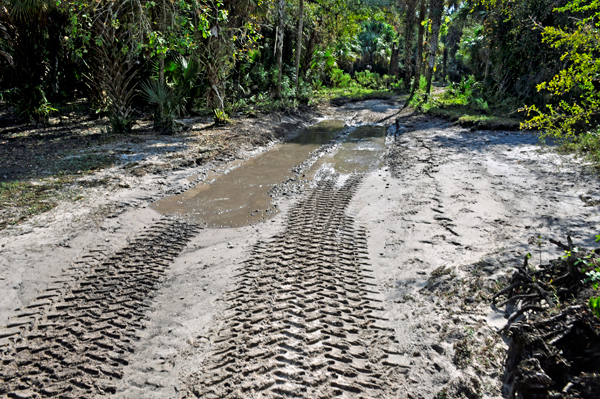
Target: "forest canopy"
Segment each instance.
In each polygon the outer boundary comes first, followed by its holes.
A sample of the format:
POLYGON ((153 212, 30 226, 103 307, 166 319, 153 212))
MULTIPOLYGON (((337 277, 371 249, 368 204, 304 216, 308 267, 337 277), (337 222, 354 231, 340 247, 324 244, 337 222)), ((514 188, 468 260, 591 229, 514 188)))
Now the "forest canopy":
POLYGON ((316 92, 333 89, 382 90, 404 93, 423 102, 431 101, 432 83, 446 87, 457 103, 472 105, 483 112, 495 107, 511 114, 524 109, 529 116, 523 127, 539 129, 557 137, 578 137, 597 128, 599 1, 565 0, 396 0, 170 0, 0 0, 0 92, 3 101, 13 106, 15 115, 28 121, 43 122, 69 102, 83 100, 95 113, 108 115, 113 132, 129 131, 139 107, 153 107, 155 130, 171 134, 175 118, 195 113, 211 113, 218 119, 252 106, 293 107, 311 102, 316 92))

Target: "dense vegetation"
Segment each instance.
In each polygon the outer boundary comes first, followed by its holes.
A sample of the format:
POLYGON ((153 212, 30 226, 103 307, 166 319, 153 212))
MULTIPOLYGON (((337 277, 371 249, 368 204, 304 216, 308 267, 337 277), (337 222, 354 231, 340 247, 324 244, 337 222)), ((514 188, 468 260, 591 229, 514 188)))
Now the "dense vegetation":
POLYGON ((598 158, 598 51, 600 0, 448 0, 401 0, 393 2, 350 0, 96 0, 0 0, 0 92, 3 101, 13 106, 14 113, 25 120, 43 122, 70 102, 84 99, 95 113, 108 115, 113 132, 125 132, 131 128, 135 107, 153 105, 155 130, 171 134, 176 117, 196 113, 212 113, 217 121, 226 121, 229 114, 255 108, 295 107, 331 92, 357 94, 380 90, 409 94, 413 106, 447 113, 455 109, 470 110, 473 118, 485 119, 489 113, 513 118, 519 110, 528 115, 523 127, 541 129, 545 134, 565 139, 598 158), (439 98, 430 95, 433 81, 450 88, 439 98))

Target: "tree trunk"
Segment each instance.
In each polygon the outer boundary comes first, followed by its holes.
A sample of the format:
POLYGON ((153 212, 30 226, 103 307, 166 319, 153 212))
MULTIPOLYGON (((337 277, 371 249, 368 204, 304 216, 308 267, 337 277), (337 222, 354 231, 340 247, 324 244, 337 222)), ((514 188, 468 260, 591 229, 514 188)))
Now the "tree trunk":
POLYGON ((439 34, 441 26, 442 18, 444 11, 444 0, 431 0, 430 8, 431 22, 431 34, 429 42, 428 67, 426 74, 427 84, 425 93, 429 95, 431 89, 431 85, 435 67, 436 57, 437 49, 438 51, 439 34))
POLYGON ((166 54, 162 53, 159 56, 159 81, 160 85, 164 86, 165 84, 165 55, 166 54))
POLYGON ((414 41, 413 39, 416 17, 415 13, 416 5, 416 0, 407 0, 405 11, 405 25, 404 36, 405 40, 404 51, 404 86, 407 91, 410 87, 410 81, 413 74, 413 61, 412 63, 413 45, 414 41))
POLYGON ((277 86, 277 90, 276 97, 281 100, 282 74, 282 56, 283 46, 284 24, 284 14, 285 0, 279 0, 278 12, 279 18, 279 24, 277 30, 276 39, 277 61, 278 75, 277 86))
POLYGON ((392 48, 390 62, 388 70, 388 75, 391 77, 396 76, 398 73, 399 51, 399 45, 397 45, 394 41, 392 44, 392 48))
POLYGON ((444 82, 446 82, 447 70, 448 51, 447 46, 445 46, 443 52, 443 61, 442 80, 444 82))
POLYGON ((414 79, 412 89, 409 98, 407 102, 412 99, 416 91, 419 86, 421 73, 421 67, 423 55, 423 43, 424 29, 423 22, 425 19, 426 9, 426 5, 425 0, 421 0, 420 7, 418 23, 417 47, 416 62, 416 66, 414 75, 414 79))
POLYGON ((295 86, 296 96, 298 96, 299 81, 300 65, 300 59, 302 48, 303 19, 304 0, 299 0, 299 7, 297 39, 295 66, 295 86))

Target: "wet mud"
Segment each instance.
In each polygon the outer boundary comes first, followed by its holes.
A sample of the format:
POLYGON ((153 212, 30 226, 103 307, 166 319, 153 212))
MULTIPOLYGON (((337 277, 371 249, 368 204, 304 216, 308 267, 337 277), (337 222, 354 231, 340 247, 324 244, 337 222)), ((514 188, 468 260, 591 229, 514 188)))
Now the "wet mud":
POLYGON ((312 159, 314 165, 308 165, 309 180, 319 168, 326 165, 343 174, 371 172, 382 166, 385 147, 386 126, 362 126, 348 129, 342 120, 324 120, 308 128, 293 139, 277 145, 268 151, 220 174, 213 174, 208 182, 203 182, 183 193, 165 198, 153 204, 152 208, 165 215, 176 215, 190 221, 212 227, 238 227, 259 222, 274 216, 278 211, 272 200, 273 189, 294 177, 294 171, 320 149, 324 144, 337 142, 338 146, 329 154, 320 153, 321 160, 312 159))

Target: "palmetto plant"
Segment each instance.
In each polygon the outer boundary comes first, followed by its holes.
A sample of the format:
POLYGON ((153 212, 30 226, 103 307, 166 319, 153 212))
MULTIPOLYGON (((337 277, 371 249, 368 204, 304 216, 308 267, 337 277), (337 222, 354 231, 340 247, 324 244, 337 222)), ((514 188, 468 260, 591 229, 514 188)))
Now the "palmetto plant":
POLYGON ((165 83, 162 83, 158 80, 150 80, 150 81, 141 85, 143 97, 150 103, 157 105, 154 121, 154 130, 158 131, 165 134, 171 134, 174 130, 174 120, 180 113, 182 109, 181 101, 176 95, 173 89, 165 83))
POLYGON ((189 60, 184 57, 179 57, 172 62, 167 64, 166 73, 166 78, 164 82, 159 79, 153 79, 141 85, 143 97, 150 103, 157 105, 154 122, 154 129, 164 134, 172 134, 174 131, 174 120, 176 117, 186 113, 186 107, 187 101, 198 77, 199 69, 198 63, 193 60, 189 60))
POLYGON ((107 98, 110 114, 110 122, 113 133, 121 133, 130 131, 133 124, 131 103, 135 93, 136 84, 133 80, 137 72, 132 54, 122 51, 119 39, 123 36, 113 27, 105 27, 100 34, 102 38, 103 45, 96 46, 95 50, 97 59, 99 63, 98 70, 100 78, 100 88, 107 98))

